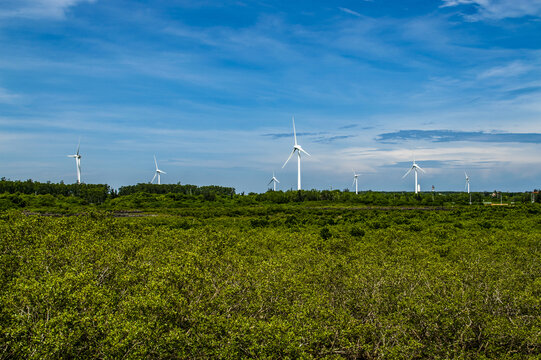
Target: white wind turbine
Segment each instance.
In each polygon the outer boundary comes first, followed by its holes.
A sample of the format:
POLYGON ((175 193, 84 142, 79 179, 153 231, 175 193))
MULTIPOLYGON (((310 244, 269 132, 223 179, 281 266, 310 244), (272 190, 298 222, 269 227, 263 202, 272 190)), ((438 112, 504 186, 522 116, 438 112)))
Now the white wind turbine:
POLYGON ((161 174, 165 174, 167 173, 159 169, 157 163, 156 156, 154 155, 155 166, 156 168, 154 176, 151 181, 152 184, 156 177, 158 178, 157 184, 159 185, 160 183, 160 176, 161 174))
POLYGON ((303 149, 302 148, 297 142, 296 131, 295 129, 294 116, 292 120, 293 121, 294 141, 294 146, 292 151, 290 155, 282 167, 283 169, 295 152, 297 152, 298 166, 298 184, 297 189, 301 191, 301 152, 305 153, 306 155, 311 156, 310 154, 303 149))
POLYGON ((276 183, 280 183, 276 177, 275 176, 274 171, 273 174, 272 178, 269 182, 268 184, 269 186, 272 182, 273 184, 273 191, 276 191, 276 183))
POLYGON ((424 174, 425 172, 421 167, 417 165, 414 157, 413 162, 413 163, 411 167, 402 178, 403 179, 413 170, 414 170, 415 176, 415 194, 416 194, 420 191, 418 183, 418 170, 422 171, 424 174))
POLYGON ((357 174, 354 169, 353 171, 354 177, 353 183, 355 186, 355 193, 358 194, 358 176, 361 174, 357 174))
POLYGON ((77 147, 77 151, 76 154, 72 155, 68 155, 68 157, 75 158, 76 162, 77 176, 77 183, 80 184, 81 182, 81 165, 80 144, 80 139, 77 147))
POLYGON ((470 184, 470 178, 466 172, 465 170, 464 175, 465 173, 465 178, 466 182, 465 185, 465 189, 469 195, 469 200, 470 206, 472 202, 471 201, 470 184))

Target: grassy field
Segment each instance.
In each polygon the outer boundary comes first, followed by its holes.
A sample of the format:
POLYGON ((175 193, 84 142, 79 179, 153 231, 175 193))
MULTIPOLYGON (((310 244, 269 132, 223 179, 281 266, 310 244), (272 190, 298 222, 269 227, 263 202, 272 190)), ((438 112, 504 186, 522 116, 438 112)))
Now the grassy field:
POLYGON ((287 358, 408 359, 416 358, 509 359, 539 358, 541 354, 541 209, 538 205, 510 207, 461 206, 441 209, 336 207, 306 206, 302 204, 229 206, 195 207, 150 213, 116 213, 97 212, 61 217, 30 215, 13 210, 0 212, 0 359, 97 358, 287 358))

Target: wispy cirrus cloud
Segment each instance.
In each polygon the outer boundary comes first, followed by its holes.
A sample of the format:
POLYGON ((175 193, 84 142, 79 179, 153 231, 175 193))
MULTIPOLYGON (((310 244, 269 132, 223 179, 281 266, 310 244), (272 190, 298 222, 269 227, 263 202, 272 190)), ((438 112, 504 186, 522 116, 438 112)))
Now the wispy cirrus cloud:
POLYGON ((16 94, 11 92, 6 89, 0 87, 0 103, 9 104, 16 102, 19 98, 20 100, 20 95, 16 94))
MULTIPOLYGON (((262 134, 262 136, 269 137, 273 139, 278 139, 288 137, 293 137, 293 133, 269 133, 267 134, 262 134)), ((310 132, 299 132, 298 131, 297 136, 316 136, 326 134, 326 132, 316 132, 318 133, 310 132)))
POLYGON ((532 70, 536 68, 533 64, 529 64, 522 61, 513 61, 513 62, 503 65, 490 68, 480 73, 478 77, 482 79, 486 78, 501 77, 507 77, 518 76, 527 73, 532 70))
POLYGON ((505 97, 506 96, 510 98, 518 97, 524 95, 534 94, 537 93, 541 93, 541 86, 527 86, 525 87, 521 87, 510 90, 505 93, 505 97))
POLYGON ((470 21, 478 21, 486 19, 498 20, 506 18, 518 18, 526 16, 541 17, 541 0, 442 0, 443 4, 439 7, 452 7, 468 5, 475 7, 474 13, 465 15, 464 18, 470 21))
POLYGON ((314 140, 315 142, 324 143, 331 143, 340 140, 344 140, 350 138, 355 137, 355 135, 336 135, 332 136, 325 136, 318 138, 314 140))
POLYGON ((362 15, 359 13, 355 11, 348 8, 340 7, 338 7, 339 10, 343 12, 357 17, 361 17, 362 15))
POLYGON ((485 132, 481 131, 473 132, 446 130, 402 130, 395 132, 379 134, 376 139, 380 143, 393 143, 411 140, 422 140, 434 142, 451 142, 460 141, 481 142, 504 143, 528 143, 541 144, 541 133, 512 133, 490 132, 485 132))
POLYGON ((71 7, 84 2, 90 3, 97 0, 5 0, 0 3, 0 19, 5 18, 19 18, 38 19, 43 18, 56 19, 60 19, 64 18, 67 10, 71 7))

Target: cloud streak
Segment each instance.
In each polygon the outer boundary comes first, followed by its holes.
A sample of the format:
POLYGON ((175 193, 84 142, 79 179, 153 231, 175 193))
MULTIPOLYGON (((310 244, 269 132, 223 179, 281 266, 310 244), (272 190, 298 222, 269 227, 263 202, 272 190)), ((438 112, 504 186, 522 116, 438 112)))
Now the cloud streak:
POLYGON ((499 20, 507 18, 519 18, 527 16, 537 17, 541 17, 541 0, 443 0, 441 7, 454 7, 468 5, 473 6, 474 10, 472 14, 463 15, 465 19, 470 21, 491 20, 499 20))
POLYGON ((50 19, 64 19, 67 11, 69 8, 81 3, 90 3, 96 0, 7 0, 0 3, 0 19, 7 18, 50 19))
POLYGON ((362 15, 359 13, 355 11, 348 8, 338 7, 339 10, 343 12, 357 17, 361 17, 362 15))
POLYGON ((421 140, 441 143, 442 142, 454 142, 461 141, 480 142, 503 143, 526 143, 541 144, 541 133, 508 133, 486 132, 481 131, 475 132, 470 132, 447 130, 399 130, 401 131, 380 134, 376 137, 376 141, 383 143, 396 143, 406 141, 421 140))

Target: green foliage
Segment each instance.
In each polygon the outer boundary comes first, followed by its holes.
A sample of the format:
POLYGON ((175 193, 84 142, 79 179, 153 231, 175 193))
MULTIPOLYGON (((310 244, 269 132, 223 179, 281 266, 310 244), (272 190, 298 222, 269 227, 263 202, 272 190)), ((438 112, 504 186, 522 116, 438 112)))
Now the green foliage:
POLYGON ((328 227, 322 227, 320 231, 320 235, 323 240, 326 240, 332 237, 332 234, 328 227))
POLYGON ((366 232, 361 228, 360 228, 357 226, 353 226, 350 231, 351 236, 357 237, 361 238, 364 237, 366 232))
POLYGON ((160 184, 140 183, 136 185, 124 186, 119 188, 118 195, 121 196, 129 195, 138 193, 159 194, 169 194, 198 195, 207 195, 211 194, 225 196, 231 196, 235 194, 235 189, 230 187, 213 186, 203 186, 199 187, 194 185, 168 184, 160 184))
MULTIPOLYGON (((147 216, 142 213, 124 213, 139 217, 114 217, 111 213, 92 211, 76 216, 30 216, 17 211, 0 211, 0 358, 285 358, 413 359, 432 358, 537 358, 541 353, 541 219, 529 211, 532 207, 461 207, 454 211, 309 207, 305 205, 235 206, 215 202, 213 206, 170 208, 167 215, 147 216)), ((42 197, 41 204, 52 204, 51 197, 42 197)), ((144 201, 163 195, 153 194, 144 201)))
MULTIPOLYGON (((469 204, 469 195, 461 192, 425 193, 416 194, 404 192, 376 192, 368 191, 357 194, 347 191, 331 190, 271 191, 261 194, 235 194, 235 189, 230 187, 171 184, 160 185, 147 183, 121 187, 117 193, 107 185, 84 184, 42 183, 31 181, 10 181, 3 178, 0 182, 0 210, 15 209, 25 209, 29 211, 61 213, 79 213, 97 209, 114 211, 152 209, 168 212, 173 209, 227 206, 234 208, 251 205, 270 206, 280 204, 295 206, 323 206, 394 207, 398 206, 410 208, 414 207, 431 208, 454 207, 469 204)), ((471 194, 473 205, 491 204, 498 205, 503 201, 504 205, 528 204, 532 213, 536 213, 540 199, 537 193, 533 198, 535 204, 531 204, 532 194, 528 192, 520 193, 506 193, 498 194, 486 192, 471 194)), ((375 229, 388 227, 392 224, 377 221, 366 226, 375 229)), ((399 219, 395 221, 409 221, 406 219, 399 219)))
POLYGON ((59 183, 57 184, 48 182, 44 183, 36 182, 31 180, 23 181, 10 181, 3 178, 0 181, 0 194, 4 193, 15 194, 28 194, 49 196, 49 205, 54 201, 50 196, 64 196, 62 197, 74 196, 82 199, 88 203, 95 204, 103 203, 108 197, 114 194, 108 185, 96 184, 69 184, 59 183))

